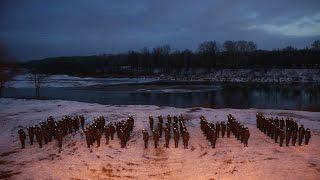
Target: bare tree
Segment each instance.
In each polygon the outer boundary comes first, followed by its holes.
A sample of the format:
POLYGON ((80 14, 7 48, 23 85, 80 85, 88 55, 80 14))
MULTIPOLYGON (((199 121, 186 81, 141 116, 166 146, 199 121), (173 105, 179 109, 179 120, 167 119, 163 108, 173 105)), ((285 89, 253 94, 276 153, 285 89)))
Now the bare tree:
POLYGON ((292 52, 298 50, 296 48, 290 45, 282 49, 282 51, 292 52))
POLYGON ((311 49, 315 51, 320 51, 320 40, 315 40, 311 45, 311 49))
POLYGON ((169 45, 162 45, 164 46, 159 46, 154 48, 153 51, 154 54, 158 54, 163 56, 171 54, 170 53, 170 51, 171 49, 169 45))
POLYGON ((141 51, 142 54, 145 55, 149 55, 150 53, 149 49, 147 48, 149 47, 144 47, 141 51))
POLYGON ((29 79, 33 84, 35 88, 35 94, 38 99, 40 96, 40 89, 45 82, 47 81, 48 77, 48 75, 40 73, 40 72, 34 69, 30 72, 29 79))
POLYGON ((6 82, 10 81, 14 75, 14 65, 16 61, 13 57, 9 55, 9 51, 8 50, 4 45, 0 44, 0 97, 2 97, 2 92, 5 86, 6 82))
POLYGON ((232 63, 233 63, 234 66, 238 66, 238 62, 237 58, 238 59, 236 54, 237 50, 237 43, 234 41, 232 41, 228 40, 224 42, 223 46, 225 50, 229 55, 232 58, 230 58, 232 63))
POLYGON ((164 45, 162 46, 158 46, 154 48, 153 47, 153 51, 154 65, 156 66, 158 65, 163 66, 163 63, 161 63, 161 59, 162 61, 165 57, 169 56, 171 49, 169 45, 164 45))
POLYGON ((205 60, 205 64, 208 63, 211 65, 216 65, 216 55, 219 51, 219 49, 218 45, 216 41, 206 41, 202 43, 201 43, 198 48, 199 53, 202 55, 205 60))
POLYGON ((202 43, 201 43, 198 48, 199 52, 204 53, 211 54, 215 55, 219 50, 219 49, 218 45, 216 41, 206 41, 202 43))
POLYGON ((7 67, 6 66, 6 65, 1 64, 0 67, 0 97, 2 97, 2 92, 5 86, 6 82, 8 82, 11 78, 11 76, 7 67))

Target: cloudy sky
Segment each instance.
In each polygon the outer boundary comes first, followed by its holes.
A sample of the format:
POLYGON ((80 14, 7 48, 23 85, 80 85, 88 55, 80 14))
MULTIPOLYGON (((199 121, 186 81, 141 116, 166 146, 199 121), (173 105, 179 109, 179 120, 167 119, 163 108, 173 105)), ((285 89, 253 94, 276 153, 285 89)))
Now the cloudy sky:
POLYGON ((320 0, 314 0, 191 0, 97 0, 0 0, 0 43, 6 46, 12 54, 22 60, 33 59, 56 56, 87 55, 107 53, 118 53, 130 50, 140 50, 145 46, 150 48, 157 45, 170 44, 173 50, 189 49, 196 50, 199 43, 206 40, 216 40, 220 42, 227 40, 250 40, 255 41, 260 49, 266 49, 281 48, 290 44, 299 48, 306 46, 316 39, 320 39, 320 0))

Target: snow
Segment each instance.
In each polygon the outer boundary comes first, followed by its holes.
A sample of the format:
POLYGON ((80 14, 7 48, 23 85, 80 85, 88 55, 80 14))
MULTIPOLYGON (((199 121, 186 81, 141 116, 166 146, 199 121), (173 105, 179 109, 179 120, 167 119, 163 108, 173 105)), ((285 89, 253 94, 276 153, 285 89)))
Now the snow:
POLYGON ((183 93, 200 92, 206 92, 210 91, 217 90, 221 89, 223 87, 217 86, 201 86, 201 88, 199 89, 189 88, 185 87, 177 88, 174 85, 172 88, 154 89, 145 89, 147 88, 139 89, 135 90, 138 92, 161 93, 183 93))
MULTIPOLYGON (((115 84, 138 83, 143 83, 155 81, 160 80, 178 80, 182 81, 187 80, 200 81, 223 82, 250 82, 273 83, 293 83, 297 82, 306 83, 320 83, 320 69, 219 69, 217 70, 210 70, 210 72, 202 72, 195 71, 191 73, 187 74, 183 73, 180 75, 170 75, 162 74, 149 77, 121 78, 98 78, 88 77, 84 78, 65 75, 51 75, 46 81, 43 85, 43 87, 79 87, 97 85, 110 85, 115 84)), ((30 74, 19 74, 11 81, 5 85, 16 88, 33 88, 33 84, 28 78, 30 74)))
MULTIPOLYGON (((43 85, 43 87, 79 87, 97 85, 106 85, 119 84, 136 83, 140 83, 151 82, 155 80, 154 78, 146 78, 142 77, 138 78, 98 78, 88 77, 84 78, 71 76, 67 75, 52 75, 47 78, 47 79, 43 85)), ((30 80, 29 78, 30 74, 21 74, 16 76, 15 76, 13 80, 9 82, 8 82, 7 86, 13 87, 16 88, 33 88, 34 84, 30 80)))
POLYGON ((217 70, 210 70, 210 72, 191 73, 187 75, 183 74, 184 75, 160 76, 165 79, 176 80, 205 80, 215 82, 250 82, 273 83, 294 83, 298 82, 307 83, 320 83, 320 69, 219 69, 217 70))
POLYGON ((293 111, 265 109, 249 109, 245 110, 233 109, 180 108, 137 105, 116 106, 57 100, 20 100, 1 98, 0 103, 0 176, 11 174, 13 179, 144 179, 278 179, 320 179, 320 112, 293 111), (56 142, 52 142, 40 149, 36 145, 30 146, 27 141, 26 149, 20 149, 17 134, 18 128, 36 124, 51 115, 58 119, 65 115, 74 115, 83 114, 86 118, 86 124, 89 124, 92 119, 101 115, 105 116, 108 121, 117 121, 127 118, 131 113, 135 118, 135 125, 132 137, 125 149, 121 149, 118 139, 111 141, 110 145, 103 145, 98 148, 94 147, 90 149, 86 148, 85 141, 82 131, 67 136, 63 142, 63 150, 59 154, 56 142), (180 142, 178 149, 173 147, 173 140, 171 140, 169 150, 163 147, 163 138, 161 142, 161 148, 156 149, 152 148, 152 142, 149 143, 150 149, 144 150, 141 130, 148 127, 148 115, 156 116, 160 114, 166 116, 166 114, 175 115, 183 114, 188 120, 186 125, 190 133, 189 149, 183 149, 180 142), (309 145, 298 146, 280 147, 255 127, 255 115, 258 111, 268 116, 291 117, 299 123, 312 130, 312 137, 309 145), (234 138, 218 138, 216 149, 212 149, 199 128, 199 116, 204 115, 209 122, 226 121, 229 113, 242 123, 249 127, 251 135, 249 141, 249 147, 245 148, 241 143, 234 138))

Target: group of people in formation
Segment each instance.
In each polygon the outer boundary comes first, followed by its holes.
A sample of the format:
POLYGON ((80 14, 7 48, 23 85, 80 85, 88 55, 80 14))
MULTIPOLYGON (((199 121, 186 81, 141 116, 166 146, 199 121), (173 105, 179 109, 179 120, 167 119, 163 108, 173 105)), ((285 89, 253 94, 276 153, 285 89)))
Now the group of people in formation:
POLYGON ((217 122, 216 124, 212 123, 209 123, 204 116, 200 116, 200 127, 203 133, 212 146, 212 148, 215 148, 217 139, 220 137, 220 133, 222 138, 224 138, 226 133, 227 138, 231 138, 230 137, 231 132, 235 137, 242 142, 246 148, 248 145, 248 140, 250 136, 250 134, 249 129, 238 122, 233 116, 229 114, 227 123, 223 122, 217 122))
MULTIPOLYGON (((48 142, 50 142, 54 139, 58 141, 58 145, 61 149, 62 145, 62 141, 64 137, 73 132, 77 132, 80 128, 80 124, 83 130, 84 128, 85 120, 83 116, 81 115, 79 116, 74 116, 73 118, 70 116, 64 116, 61 120, 55 121, 53 117, 54 116, 49 116, 46 121, 40 123, 34 126, 31 126, 27 127, 27 129, 30 145, 34 145, 34 137, 40 148, 42 148, 43 144, 48 144, 48 142)), ((22 149, 25 148, 26 134, 24 130, 19 128, 18 133, 22 149)))
POLYGON ((279 140, 279 145, 282 147, 285 140, 286 146, 289 146, 291 140, 292 146, 295 146, 297 142, 299 146, 301 146, 303 142, 303 140, 306 145, 308 144, 311 137, 311 132, 309 128, 305 129, 303 125, 299 126, 298 128, 298 123, 292 119, 287 118, 285 121, 283 118, 279 119, 278 117, 272 118, 273 117, 268 118, 263 115, 260 113, 256 114, 257 128, 272 139, 274 139, 274 143, 278 143, 278 138, 279 140))
MULTIPOLYGON (((171 129, 172 129, 175 148, 178 148, 179 142, 180 137, 182 137, 183 145, 185 149, 188 149, 188 145, 190 137, 190 136, 185 124, 185 120, 183 116, 182 115, 176 116, 171 117, 173 116, 168 115, 166 119, 167 119, 165 125, 163 125, 164 121, 162 116, 161 115, 156 118, 158 118, 157 125, 154 127, 155 120, 154 120, 153 116, 149 116, 149 125, 152 136, 154 143, 154 148, 158 148, 159 141, 162 137, 163 133, 164 135, 165 142, 164 147, 169 148, 169 145, 171 137, 171 129)), ((149 134, 148 130, 144 129, 142 131, 144 143, 144 148, 148 148, 149 138, 149 134)))
POLYGON ((244 147, 248 147, 248 141, 250 137, 250 132, 248 128, 249 127, 246 127, 238 121, 230 114, 228 116, 228 123, 230 124, 230 128, 232 133, 240 142, 244 144, 244 147))
MULTIPOLYGON (((84 132, 87 146, 89 149, 96 141, 99 148, 101 139, 105 134, 105 144, 109 144, 109 141, 114 139, 115 132, 120 140, 121 148, 125 148, 133 130, 134 124, 134 119, 132 115, 126 120, 119 121, 114 124, 111 122, 106 125, 105 117, 101 116, 95 119, 91 124, 84 128, 85 122, 85 117, 81 115, 79 116, 65 116, 60 120, 57 121, 50 115, 45 122, 41 122, 34 126, 30 126, 26 128, 31 146, 34 144, 34 137, 40 148, 42 148, 43 144, 47 144, 53 140, 57 140, 59 148, 62 148, 62 141, 65 136, 74 132, 77 132, 81 127, 84 132)), ((265 118, 262 114, 258 113, 256 117, 257 128, 278 143, 282 148, 284 141, 288 147, 291 142, 294 147, 297 142, 299 146, 303 144, 303 140, 306 145, 309 143, 311 136, 311 132, 309 128, 305 129, 302 124, 299 128, 297 122, 292 119, 274 118, 265 118)), ((165 124, 162 116, 161 115, 157 117, 158 121, 156 122, 152 116, 149 116, 149 124, 151 133, 154 143, 154 148, 158 148, 159 142, 163 135, 164 135, 165 142, 164 147, 169 148, 172 131, 175 148, 178 148, 179 142, 182 138, 183 146, 187 150, 190 136, 185 124, 185 120, 182 115, 176 116, 167 115, 165 124)), ((215 148, 217 139, 221 136, 223 139, 226 135, 229 139, 231 132, 246 148, 248 145, 248 140, 250 136, 249 129, 236 120, 231 114, 229 114, 227 123, 223 122, 209 123, 204 116, 200 116, 200 126, 202 131, 213 148, 215 148)), ((25 144, 27 137, 27 135, 23 129, 19 129, 18 133, 21 144, 21 148, 25 148, 25 144)), ((148 130, 144 129, 142 131, 144 143, 144 147, 148 148, 149 138, 149 134, 148 130)))
POLYGON ((89 148, 90 148, 96 140, 97 144, 97 147, 101 147, 100 146, 101 139, 104 133, 105 137, 105 145, 109 144, 110 139, 113 140, 116 132, 117 136, 120 140, 120 142, 121 148, 125 148, 130 138, 130 134, 132 133, 134 125, 134 120, 133 116, 130 116, 127 120, 123 120, 119 122, 116 122, 114 126, 112 122, 105 126, 106 122, 104 117, 102 116, 101 116, 97 118, 84 130, 87 146, 89 148))

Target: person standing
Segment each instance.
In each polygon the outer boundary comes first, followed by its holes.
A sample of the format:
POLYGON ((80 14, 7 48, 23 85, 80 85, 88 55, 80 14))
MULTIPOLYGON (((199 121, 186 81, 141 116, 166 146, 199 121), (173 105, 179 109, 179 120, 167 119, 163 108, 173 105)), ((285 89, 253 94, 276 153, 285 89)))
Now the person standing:
POLYGON ((147 149, 148 147, 148 145, 149 135, 147 130, 143 129, 142 131, 144 144, 144 148, 147 149))
POLYGON ((225 135, 226 127, 225 122, 221 122, 221 133, 223 139, 225 135))
POLYGON ((107 126, 105 128, 105 137, 106 143, 104 144, 108 145, 109 143, 109 138, 111 133, 110 132, 110 128, 111 127, 107 126))
POLYGON ((301 127, 299 129, 299 142, 298 143, 300 147, 302 143, 304 138, 305 130, 303 125, 301 125, 301 127))
POLYGON ((19 129, 18 132, 21 145, 21 149, 24 149, 25 147, 25 143, 26 135, 23 129, 19 129))
POLYGON ((85 119, 83 115, 80 115, 79 117, 80 119, 80 123, 83 131, 84 129, 85 119))
POLYGON ((180 136, 179 132, 177 128, 174 128, 173 130, 174 134, 175 148, 178 148, 178 144, 179 142, 180 136))
POLYGON ((159 131, 156 129, 152 131, 153 133, 154 147, 154 148, 158 148, 159 136, 159 131))
POLYGON ((186 149, 188 149, 188 144, 190 137, 190 136, 187 130, 184 130, 182 135, 184 147, 186 149))
POLYGON ((305 132, 305 145, 309 145, 308 144, 311 137, 311 132, 309 128, 307 128, 305 132))
POLYGON ((248 140, 250 136, 250 133, 248 128, 246 127, 244 130, 244 138, 243 139, 244 147, 248 147, 248 140))
POLYGON ((152 116, 150 114, 149 118, 149 122, 150 130, 153 131, 153 127, 154 121, 152 116))
POLYGON ((33 145, 34 135, 34 128, 31 126, 27 128, 29 138, 30 144, 31 145, 33 145))
POLYGON ((170 134, 169 128, 167 126, 165 129, 164 127, 165 139, 165 147, 168 148, 169 148, 170 134))

